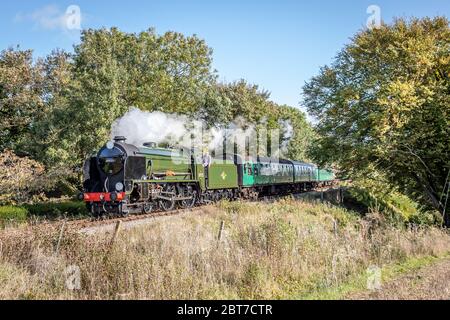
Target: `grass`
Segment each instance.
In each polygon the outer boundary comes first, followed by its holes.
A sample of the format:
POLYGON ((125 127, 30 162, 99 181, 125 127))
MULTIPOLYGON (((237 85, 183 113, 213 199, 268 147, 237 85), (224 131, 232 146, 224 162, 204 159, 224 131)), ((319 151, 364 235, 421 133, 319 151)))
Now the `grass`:
MULTIPOLYGON (((309 300, 338 300, 345 299, 350 294, 359 292, 363 292, 367 290, 367 279, 368 275, 366 272, 359 274, 352 277, 346 282, 338 286, 319 291, 314 292, 310 294, 302 295, 295 297, 296 299, 309 300)), ((439 257, 433 256, 413 257, 405 260, 405 261, 384 266, 380 269, 382 277, 382 282, 387 282, 394 279, 403 274, 409 273, 446 259, 450 258, 450 254, 445 254, 439 257)))
POLYGON ((358 278, 370 265, 391 266, 430 256, 442 256, 450 251, 450 236, 446 231, 431 227, 409 228, 393 227, 375 214, 363 219, 350 211, 329 205, 308 203, 291 200, 283 200, 272 204, 258 203, 223 202, 216 206, 204 207, 199 213, 176 216, 165 219, 156 219, 150 224, 121 232, 110 248, 111 234, 82 235, 73 230, 66 230, 59 246, 57 245, 60 229, 59 225, 38 226, 0 231, 0 298, 9 299, 271 299, 323 298, 332 297, 329 292, 358 288, 358 278), (67 283, 74 268, 80 272, 80 290, 69 290, 67 283), (218 238, 221 221, 225 225, 220 242, 218 238))
POLYGON ((0 228, 1 228, 12 225, 16 225, 25 222, 27 218, 28 214, 27 210, 25 208, 10 206, 0 206, 0 228))

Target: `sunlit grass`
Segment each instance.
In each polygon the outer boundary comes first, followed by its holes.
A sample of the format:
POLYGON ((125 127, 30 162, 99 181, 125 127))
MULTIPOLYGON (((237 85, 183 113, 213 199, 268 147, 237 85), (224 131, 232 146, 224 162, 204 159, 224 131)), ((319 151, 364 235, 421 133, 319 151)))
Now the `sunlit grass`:
POLYGON ((226 202, 203 208, 197 213, 156 220, 152 224, 121 232, 113 246, 109 246, 111 234, 102 234, 88 237, 71 230, 66 230, 56 253, 60 231, 59 226, 35 227, 16 230, 12 229, 0 233, 1 248, 0 265, 0 298, 67 299, 272 299, 327 298, 325 292, 348 285, 371 265, 387 266, 426 256, 441 256, 450 251, 450 235, 445 231, 431 227, 411 228, 394 228, 375 215, 362 219, 354 213, 332 205, 308 203, 291 200, 283 200, 272 204, 256 203, 226 202), (78 290, 68 290, 66 283, 68 266, 76 266, 80 271, 82 287, 78 290), (222 221, 225 225, 219 241, 219 232, 222 221))

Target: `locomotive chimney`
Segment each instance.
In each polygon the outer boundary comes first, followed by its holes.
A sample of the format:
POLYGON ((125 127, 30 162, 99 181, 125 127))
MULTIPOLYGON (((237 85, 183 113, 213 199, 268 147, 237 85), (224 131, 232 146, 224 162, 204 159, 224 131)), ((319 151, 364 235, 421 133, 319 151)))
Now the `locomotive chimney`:
POLYGON ((120 143, 122 142, 123 144, 126 140, 127 139, 123 136, 116 136, 114 139, 115 142, 120 143))

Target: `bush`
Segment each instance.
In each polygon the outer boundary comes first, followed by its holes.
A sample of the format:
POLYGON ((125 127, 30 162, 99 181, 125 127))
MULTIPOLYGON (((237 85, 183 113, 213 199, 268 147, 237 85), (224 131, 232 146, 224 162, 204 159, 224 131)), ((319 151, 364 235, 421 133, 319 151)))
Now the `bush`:
POLYGON ((428 225, 436 223, 433 215, 424 211, 420 205, 391 185, 387 181, 382 174, 376 173, 372 173, 365 177, 355 179, 347 190, 345 197, 346 204, 351 206, 354 209, 364 214, 372 212, 380 213, 385 218, 392 224, 403 224, 408 223, 428 225))
POLYGON ((421 225, 425 226, 442 225, 443 221, 442 217, 439 212, 435 211, 424 211, 426 212, 421 212, 417 214, 413 215, 410 216, 408 222, 411 224, 421 225))
POLYGON ((265 240, 266 251, 268 255, 272 255, 281 256, 285 252, 290 250, 295 242, 296 238, 296 230, 290 223, 279 217, 276 217, 265 223, 262 224, 259 231, 262 232, 263 237, 265 240))
POLYGON ((49 198, 59 198, 63 196, 73 196, 77 191, 76 180, 76 176, 70 169, 63 167, 45 168, 43 164, 27 157, 21 157, 8 150, 0 152, 0 188, 0 205, 20 205, 24 203, 37 202, 45 201, 49 198))
POLYGON ((80 216, 85 216, 89 214, 86 208, 85 203, 76 201, 69 201, 71 202, 51 203, 40 203, 29 205, 23 205, 28 211, 30 215, 35 216, 53 218, 63 216, 69 216, 73 217, 80 216))
POLYGON ((9 206, 1 206, 0 209, 0 227, 4 227, 7 224, 13 222, 13 223, 26 221, 25 220, 27 219, 28 213, 27 209, 21 207, 9 206))
POLYGON ((3 181, 0 185, 0 204, 9 205, 19 204, 31 200, 33 196, 41 193, 44 185, 43 180, 45 169, 43 165, 33 160, 26 157, 20 157, 14 154, 12 151, 7 150, 0 153, 0 181, 3 181))

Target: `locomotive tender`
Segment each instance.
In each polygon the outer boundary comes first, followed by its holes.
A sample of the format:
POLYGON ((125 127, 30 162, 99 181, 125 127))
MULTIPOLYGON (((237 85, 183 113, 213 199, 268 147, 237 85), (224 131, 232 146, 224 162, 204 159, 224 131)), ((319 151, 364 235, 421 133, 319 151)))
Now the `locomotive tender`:
POLYGON ((217 158, 212 158, 205 162, 198 158, 191 150, 158 148, 154 143, 146 143, 141 148, 126 143, 126 137, 116 137, 113 142, 109 142, 97 153, 85 162, 83 192, 80 196, 93 216, 99 216, 107 214, 116 215, 126 215, 132 213, 148 213, 158 209, 169 211, 176 207, 187 208, 224 199, 234 200, 239 199, 256 199, 261 196, 289 194, 312 190, 319 187, 333 184, 335 177, 331 171, 320 169, 315 165, 291 160, 260 157, 255 159, 234 154, 224 154, 217 158))

